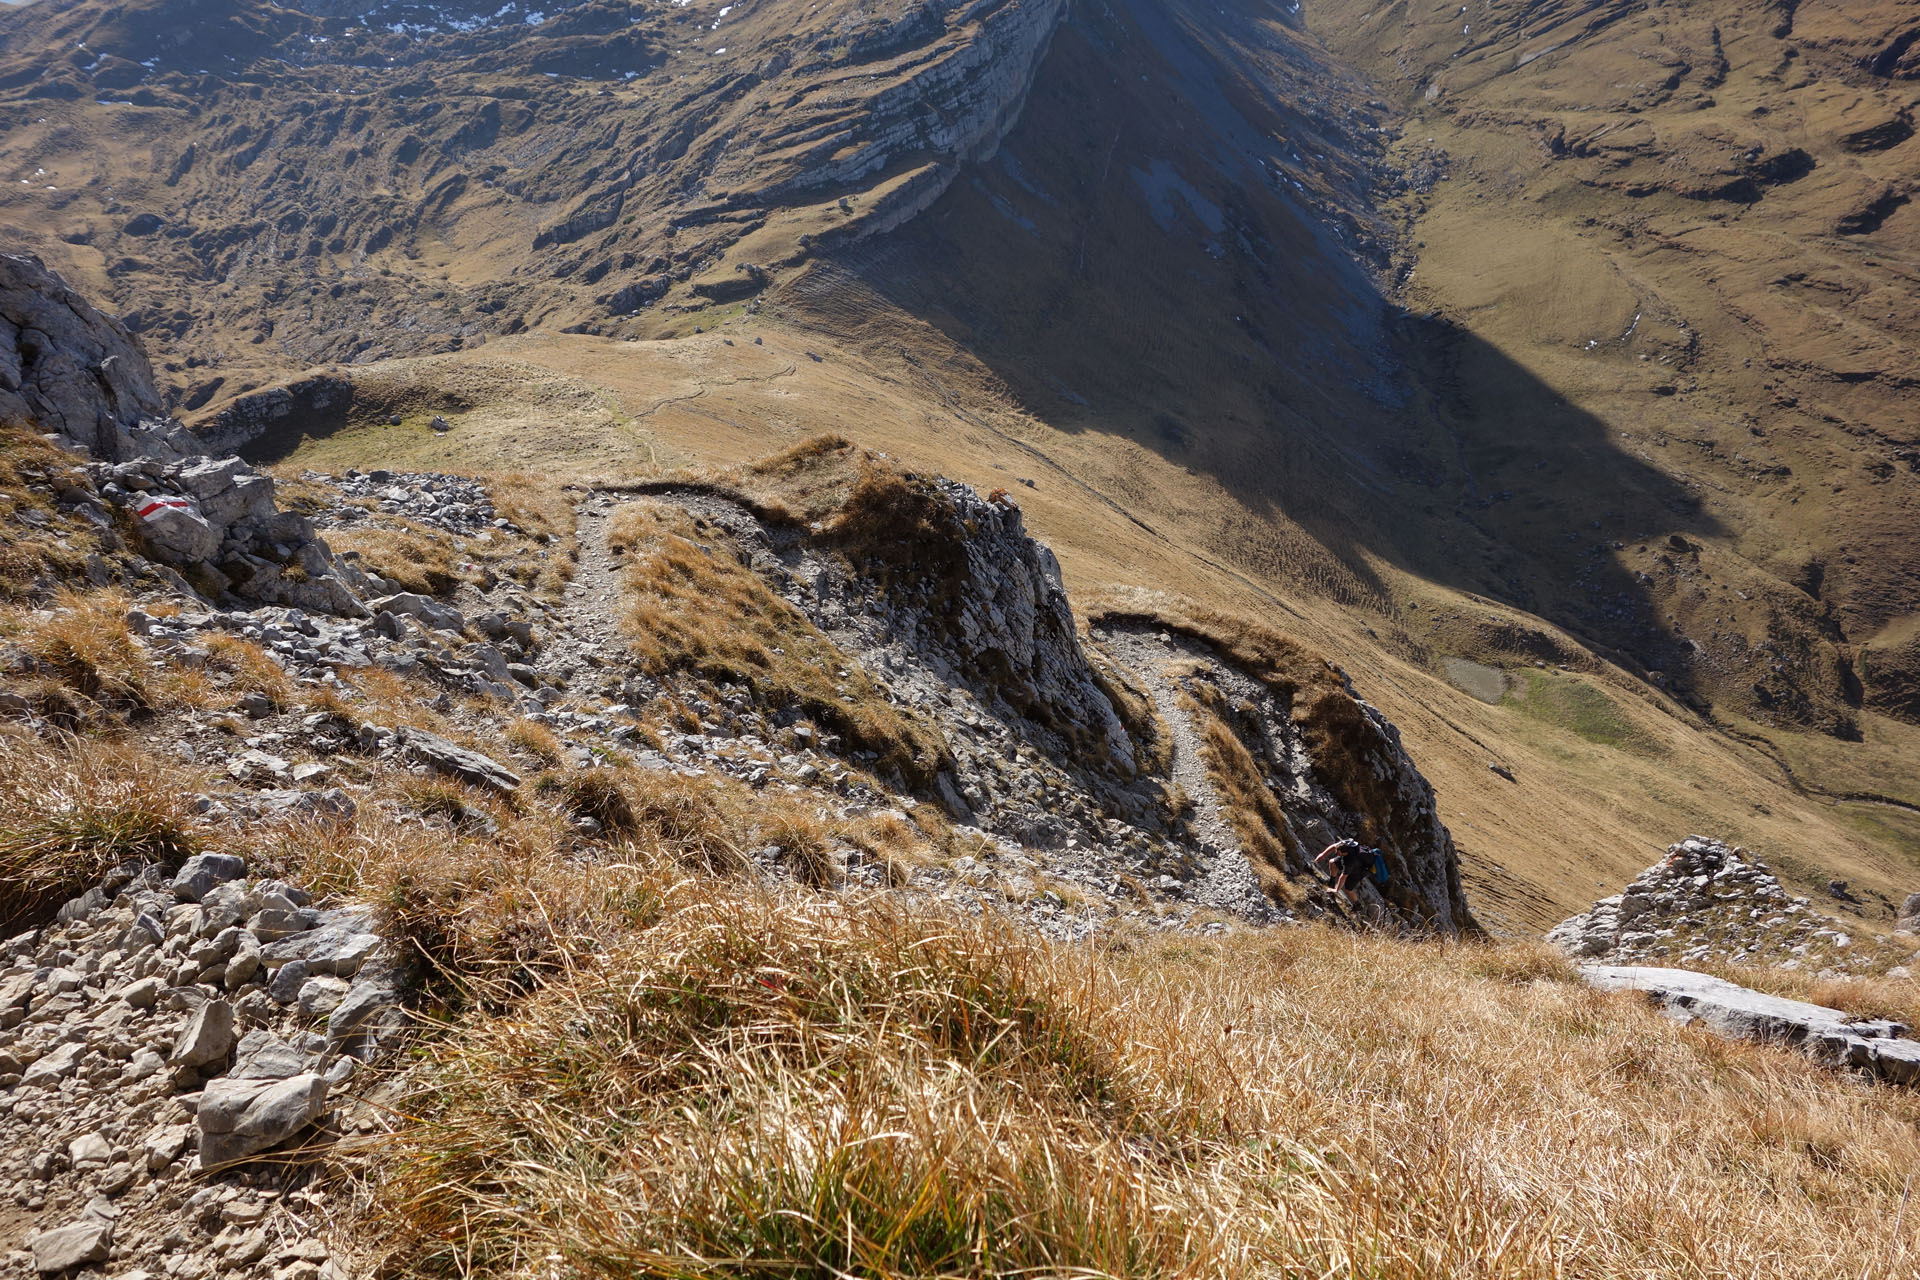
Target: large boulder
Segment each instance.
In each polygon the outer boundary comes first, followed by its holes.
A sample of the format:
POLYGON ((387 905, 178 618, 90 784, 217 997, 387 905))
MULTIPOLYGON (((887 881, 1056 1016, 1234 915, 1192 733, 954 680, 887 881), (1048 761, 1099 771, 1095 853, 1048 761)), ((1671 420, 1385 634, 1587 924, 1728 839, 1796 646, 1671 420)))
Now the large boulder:
POLYGON ((237 1161, 279 1145, 315 1120, 324 1109, 328 1081, 317 1073, 305 1072, 283 1079, 236 1079, 229 1077, 214 1080, 203 1090, 197 1111, 202 1167, 213 1168, 237 1161))

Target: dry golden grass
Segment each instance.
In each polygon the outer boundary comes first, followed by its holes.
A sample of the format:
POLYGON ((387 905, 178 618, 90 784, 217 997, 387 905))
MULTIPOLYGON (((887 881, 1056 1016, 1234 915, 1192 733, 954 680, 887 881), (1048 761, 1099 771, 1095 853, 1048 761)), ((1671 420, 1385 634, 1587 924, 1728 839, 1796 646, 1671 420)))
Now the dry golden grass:
POLYGON ((43 593, 48 582, 70 582, 84 578, 86 555, 98 549, 99 540, 90 524, 59 511, 49 494, 32 492, 27 485, 70 470, 77 461, 19 423, 0 424, 0 599, 19 600, 43 593), (22 511, 34 512, 38 526, 18 517, 22 511))
POLYGON ((327 532, 327 542, 338 553, 354 552, 363 568, 393 582, 400 590, 441 597, 454 591, 466 578, 459 568, 463 558, 455 551, 450 534, 421 525, 408 524, 402 528, 336 529, 327 532))
POLYGON ((204 647, 211 667, 228 675, 228 688, 241 693, 257 693, 265 696, 276 710, 284 710, 295 702, 295 687, 292 679, 278 661, 258 644, 243 637, 226 634, 215 634, 207 637, 204 647))
POLYGON ((51 742, 9 730, 0 732, 0 929, 11 929, 95 883, 116 864, 132 859, 171 865, 194 853, 200 841, 199 823, 186 802, 195 785, 188 774, 132 746, 86 739, 51 742))
POLYGON ((356 669, 341 678, 341 684, 359 697, 360 701, 349 702, 341 696, 341 705, 347 718, 357 720, 371 720, 387 726, 401 725, 445 733, 448 726, 445 718, 423 702, 419 687, 398 674, 377 666, 356 669))
POLYGON ((535 758, 549 766, 558 765, 564 758, 564 746, 559 737, 546 725, 522 718, 511 723, 503 730, 503 739, 513 748, 535 758))
POLYGON ((53 598, 47 610, 18 615, 6 620, 4 630, 47 671, 79 697, 107 712, 136 713, 151 709, 153 702, 151 685, 156 668, 134 638, 125 621, 129 601, 117 591, 83 592, 64 589, 53 598))
POLYGON ((1902 1194, 1920 1150, 1920 1103, 1906 1093, 1854 1083, 1779 1050, 1729 1044, 1673 1025, 1631 1000, 1592 993, 1536 948, 1439 947, 1313 928, 1220 941, 1162 940, 1107 953, 1055 947, 994 923, 863 900, 777 897, 636 860, 599 881, 599 892, 631 904, 625 929, 506 1017, 451 1026, 405 1104, 397 1143, 377 1151, 368 1228, 380 1232, 402 1274, 937 1276, 941 1275, 1521 1277, 1893 1275, 1913 1264, 1920 1224, 1899 1225, 1902 1194))
POLYGON ((925 785, 951 761, 950 752, 938 729, 888 702, 885 693, 854 660, 837 649, 800 611, 770 590, 756 572, 741 563, 726 531, 699 523, 676 508, 635 501, 624 506, 609 526, 609 545, 629 557, 621 579, 631 603, 623 626, 643 666, 653 675, 682 674, 746 685, 764 706, 794 708, 840 735, 850 749, 875 752, 878 768, 896 773, 914 787, 925 785))

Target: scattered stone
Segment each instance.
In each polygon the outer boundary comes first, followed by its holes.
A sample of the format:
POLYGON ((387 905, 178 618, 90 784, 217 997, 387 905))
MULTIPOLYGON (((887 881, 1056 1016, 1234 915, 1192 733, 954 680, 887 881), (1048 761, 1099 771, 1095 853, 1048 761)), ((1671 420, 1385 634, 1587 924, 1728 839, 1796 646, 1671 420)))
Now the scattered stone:
POLYGON ((246 873, 244 859, 226 854, 208 853, 193 856, 182 865, 169 887, 175 896, 185 901, 198 902, 217 885, 238 878, 246 873))
POLYGON ((179 1158, 193 1138, 194 1129, 187 1125, 168 1125, 156 1130, 147 1137, 143 1145, 145 1163, 149 1172, 158 1172, 170 1166, 179 1158))
POLYGON ((177 1042, 170 1058, 171 1064, 177 1067, 202 1068, 225 1060, 234 1043, 234 1022, 232 1005, 224 999, 212 999, 203 1003, 191 1019, 177 1042))
POLYGON ((80 1042, 70 1042, 57 1047, 27 1066, 22 1076, 21 1084, 28 1086, 46 1085, 72 1074, 86 1052, 86 1046, 80 1042))
POLYGON ((413 616, 434 630, 456 633, 464 632, 466 625, 465 617, 460 611, 419 593, 399 593, 367 601, 367 608, 374 613, 385 613, 413 616))
POLYGON ((402 727, 394 730, 405 753, 411 758, 435 770, 507 793, 517 789, 521 781, 518 776, 489 757, 462 747, 439 735, 409 727, 402 727))
POLYGON ((92 1132, 73 1139, 69 1145, 69 1157, 76 1168, 91 1166, 102 1167, 111 1162, 113 1153, 111 1144, 102 1133, 92 1132))
POLYGON ((113 1235, 113 1223, 84 1217, 78 1221, 63 1227, 41 1232, 31 1238, 35 1269, 42 1274, 61 1272, 77 1266, 105 1262, 110 1254, 113 1235))

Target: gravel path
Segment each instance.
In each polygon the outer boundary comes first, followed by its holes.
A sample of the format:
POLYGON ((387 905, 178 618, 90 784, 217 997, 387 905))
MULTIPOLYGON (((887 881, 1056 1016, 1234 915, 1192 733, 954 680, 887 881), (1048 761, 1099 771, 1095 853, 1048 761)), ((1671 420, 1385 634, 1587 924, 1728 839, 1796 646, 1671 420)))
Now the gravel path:
POLYGON ((604 494, 590 494, 575 509, 579 558, 560 605, 557 625, 550 627, 537 664, 543 669, 570 680, 586 669, 603 665, 609 655, 624 646, 618 627, 619 563, 609 550, 606 531, 619 504, 604 494))
POLYGON ((1166 672, 1170 664, 1181 661, 1207 661, 1206 656, 1183 642, 1150 628, 1109 628, 1097 634, 1102 649, 1129 669, 1139 687, 1147 692, 1172 741, 1170 777, 1195 804, 1189 830, 1204 870, 1191 900, 1257 920, 1277 918, 1283 915, 1265 896, 1209 774, 1201 750, 1201 738, 1190 714, 1180 703, 1177 687, 1166 672))

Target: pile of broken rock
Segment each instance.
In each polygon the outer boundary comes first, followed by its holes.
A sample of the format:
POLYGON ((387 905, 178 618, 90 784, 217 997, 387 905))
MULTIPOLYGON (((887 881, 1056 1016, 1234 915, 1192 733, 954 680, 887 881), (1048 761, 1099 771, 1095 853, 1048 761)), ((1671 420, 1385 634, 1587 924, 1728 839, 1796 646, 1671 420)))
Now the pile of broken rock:
POLYGON ((368 585, 356 565, 336 559, 305 516, 276 508, 274 480, 236 457, 215 459, 195 454, 171 460, 151 455, 117 463, 96 461, 85 469, 100 498, 128 512, 137 523, 149 551, 199 585, 243 597, 352 616, 365 616, 354 589, 364 592, 368 585))
POLYGON ((1577 958, 1624 963, 1672 960, 1691 963, 1714 959, 1800 968, 1816 950, 1843 969, 1852 938, 1829 918, 1812 909, 1807 898, 1790 896, 1767 866, 1719 840, 1696 835, 1670 847, 1667 858, 1643 871, 1621 894, 1597 901, 1588 912, 1567 919, 1550 931, 1546 938, 1577 958))
POLYGON ((241 1163, 295 1139, 326 1117, 334 1097, 403 1025, 396 969, 366 913, 350 908, 316 909, 306 892, 278 880, 248 878, 241 858, 210 852, 192 857, 171 877, 152 865, 128 863, 61 908, 54 922, 6 941, 0 957, 0 1153, 0 1193, 36 1220, 26 1253, 8 1255, 0 1273, 55 1272, 86 1264, 119 1263, 189 1280, 219 1272, 287 1280, 317 1280, 334 1265, 302 1214, 309 1193, 286 1190, 284 1177, 256 1175, 241 1163))

